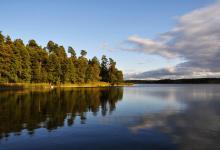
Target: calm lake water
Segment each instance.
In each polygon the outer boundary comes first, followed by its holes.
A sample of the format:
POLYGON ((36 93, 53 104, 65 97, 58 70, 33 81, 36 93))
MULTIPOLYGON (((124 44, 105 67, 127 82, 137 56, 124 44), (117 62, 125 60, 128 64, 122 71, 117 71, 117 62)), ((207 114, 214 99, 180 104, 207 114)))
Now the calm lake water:
POLYGON ((65 150, 75 149, 88 150, 107 150, 109 149, 120 150, 124 149, 129 150, 144 150, 148 149, 155 150, 220 150, 220 85, 137 85, 133 87, 97 88, 53 89, 55 90, 29 91, 0 91, 0 150, 24 149, 35 150, 52 150, 56 149, 65 150))

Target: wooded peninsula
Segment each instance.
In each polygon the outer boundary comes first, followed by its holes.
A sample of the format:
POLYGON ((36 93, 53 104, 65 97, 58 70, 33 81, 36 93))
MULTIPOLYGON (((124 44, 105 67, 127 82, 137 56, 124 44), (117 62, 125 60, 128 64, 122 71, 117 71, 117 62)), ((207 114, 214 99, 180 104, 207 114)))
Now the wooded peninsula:
POLYGON ((107 58, 104 54, 102 57, 100 63, 97 57, 94 57, 91 59, 86 58, 87 53, 86 50, 81 50, 80 56, 77 56, 74 48, 68 46, 68 51, 62 46, 50 40, 45 47, 39 46, 35 40, 31 40, 25 45, 21 39, 16 39, 12 41, 9 36, 4 36, 0 31, 0 83, 26 83, 30 84, 41 83, 46 83, 51 85, 68 84, 84 84, 100 82, 112 84, 115 84, 123 82, 123 71, 116 69, 116 62, 111 58, 107 58), (67 51, 70 55, 68 58, 67 51))

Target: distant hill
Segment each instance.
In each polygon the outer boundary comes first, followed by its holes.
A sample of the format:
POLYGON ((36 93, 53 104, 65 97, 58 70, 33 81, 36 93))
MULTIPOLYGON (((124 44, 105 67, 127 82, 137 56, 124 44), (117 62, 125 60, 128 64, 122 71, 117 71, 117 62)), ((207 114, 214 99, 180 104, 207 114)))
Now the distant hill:
POLYGON ((195 79, 170 79, 154 80, 127 80, 125 81, 129 83, 140 84, 220 84, 220 78, 195 78, 197 79, 193 78, 195 79))

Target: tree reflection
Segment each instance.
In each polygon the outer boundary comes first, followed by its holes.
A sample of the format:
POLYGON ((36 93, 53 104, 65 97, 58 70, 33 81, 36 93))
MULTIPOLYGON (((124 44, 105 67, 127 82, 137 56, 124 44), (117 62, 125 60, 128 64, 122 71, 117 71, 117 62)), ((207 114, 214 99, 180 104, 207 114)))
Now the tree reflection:
POLYGON ((18 136, 23 129, 27 129, 29 134, 34 134, 34 130, 38 128, 45 128, 49 131, 53 130, 64 125, 65 119, 68 126, 72 126, 77 115, 80 117, 81 123, 86 123, 86 112, 92 112, 95 116, 99 111, 104 116, 110 113, 115 110, 117 102, 122 99, 123 95, 123 88, 117 87, 119 88, 86 88, 64 89, 56 89, 48 91, 40 92, 33 91, 11 92, 1 92, 0 97, 0 138, 8 137, 10 133, 14 133, 18 136))

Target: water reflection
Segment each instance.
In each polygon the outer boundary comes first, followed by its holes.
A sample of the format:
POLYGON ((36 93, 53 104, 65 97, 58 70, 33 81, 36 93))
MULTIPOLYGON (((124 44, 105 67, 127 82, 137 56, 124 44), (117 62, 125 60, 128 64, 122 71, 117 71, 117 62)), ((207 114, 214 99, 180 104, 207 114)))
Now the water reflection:
POLYGON ((23 129, 27 129, 29 134, 34 134, 34 130, 38 128, 45 128, 49 130, 49 131, 55 129, 64 125, 64 121, 67 120, 68 126, 72 126, 77 115, 79 116, 82 124, 86 123, 86 112, 93 112, 93 115, 97 115, 98 111, 104 116, 111 112, 115 110, 117 102, 122 99, 123 95, 123 88, 81 88, 77 89, 57 89, 46 91, 16 91, 1 92, 0 97, 0 139, 8 137, 12 132, 19 136, 23 129))
POLYGON ((168 95, 173 95, 172 98, 176 101, 183 103, 187 106, 183 111, 176 111, 172 109, 166 108, 162 111, 158 113, 146 114, 138 117, 138 123, 129 127, 132 133, 139 134, 144 131, 146 132, 153 129, 165 134, 171 135, 173 145, 178 145, 176 149, 185 150, 208 150, 206 149, 216 150, 220 149, 220 143, 219 145, 220 137, 220 105, 219 86, 214 86, 204 85, 200 87, 195 85, 191 87, 189 86, 180 86, 174 89, 172 88, 151 91, 151 90, 146 93, 155 97, 161 97, 165 96, 165 101, 168 95))
POLYGON ((135 149, 142 150, 148 149, 159 150, 216 150, 220 149, 220 85, 147 85, 140 87, 111 88, 65 89, 57 89, 50 91, 32 91, 0 92, 0 131, 1 139, 8 139, 6 140, 0 140, 0 148, 8 150, 15 149, 86 149, 90 150, 92 145, 92 149, 124 149, 131 150, 135 149), (27 136, 26 130, 29 134, 35 136, 27 136), (15 137, 14 133, 20 135, 15 137))

